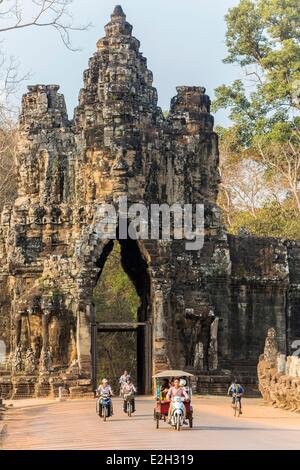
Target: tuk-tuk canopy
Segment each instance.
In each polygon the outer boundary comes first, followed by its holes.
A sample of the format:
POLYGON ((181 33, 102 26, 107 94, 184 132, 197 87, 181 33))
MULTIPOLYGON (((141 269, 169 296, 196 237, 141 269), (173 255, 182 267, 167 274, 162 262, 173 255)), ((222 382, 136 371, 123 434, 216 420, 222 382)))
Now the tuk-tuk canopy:
POLYGON ((187 372, 180 370, 165 370, 160 372, 159 372, 152 377, 155 378, 160 378, 179 377, 193 377, 194 375, 188 372, 187 372))

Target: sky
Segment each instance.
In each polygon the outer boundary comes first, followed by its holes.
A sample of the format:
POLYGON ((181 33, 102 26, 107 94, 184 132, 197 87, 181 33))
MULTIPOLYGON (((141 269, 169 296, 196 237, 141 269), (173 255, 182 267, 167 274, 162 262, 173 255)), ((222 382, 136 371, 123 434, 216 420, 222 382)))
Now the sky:
MULTIPOLYGON (((226 27, 224 17, 229 8, 238 4, 239 0, 122 0, 121 4, 129 22, 133 25, 133 35, 141 41, 141 50, 148 60, 148 66, 154 75, 154 85, 158 90, 159 104, 165 112, 169 109, 170 100, 176 93, 175 87, 179 85, 191 85, 204 86, 208 94, 213 98, 214 89, 224 83, 229 84, 235 79, 241 77, 238 66, 221 63, 226 55, 225 37, 226 27)), ((66 99, 69 117, 73 117, 73 110, 78 100, 78 94, 83 82, 83 71, 87 68, 88 60, 96 50, 96 43, 99 38, 104 36, 104 26, 110 19, 110 15, 118 2, 110 0, 73 0, 72 11, 75 24, 87 24, 91 22, 93 26, 87 31, 72 32, 72 43, 79 51, 73 52, 64 47, 56 31, 39 27, 9 32, 4 35, 3 48, 8 56, 18 57, 22 73, 30 72, 30 77, 27 83, 22 83, 19 92, 20 97, 26 90, 27 84, 58 84, 66 99)), ((226 112, 222 111, 216 114, 216 124, 229 125, 226 112)))

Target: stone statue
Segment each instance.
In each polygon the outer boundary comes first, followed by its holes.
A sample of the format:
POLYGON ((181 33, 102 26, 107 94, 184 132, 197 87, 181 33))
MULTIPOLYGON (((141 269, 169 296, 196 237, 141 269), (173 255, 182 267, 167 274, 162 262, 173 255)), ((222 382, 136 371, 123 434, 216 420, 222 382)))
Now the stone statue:
POLYGON ((32 349, 33 348, 29 348, 26 353, 25 364, 25 371, 30 374, 33 374, 36 370, 36 365, 35 354, 32 349))
POLYGON ((259 362, 257 368, 259 384, 259 389, 265 401, 270 402, 273 406, 293 411, 300 411, 300 359, 296 356, 289 356, 287 357, 283 354, 278 353, 275 337, 275 328, 269 328, 265 343, 264 354, 260 356, 259 362))
POLYGON ((265 341, 264 354, 264 359, 269 362, 272 363, 276 363, 277 361, 277 356, 278 352, 276 338, 276 332, 274 328, 273 327, 268 329, 267 336, 265 341))
POLYGON ((49 372, 51 369, 52 364, 51 362, 51 358, 50 351, 47 349, 42 349, 40 360, 40 371, 43 372, 49 372))
POLYGON ((204 349, 203 344, 201 341, 196 344, 195 351, 194 366, 195 370, 197 370, 202 371, 204 368, 204 349))
POLYGON ((16 348, 12 361, 12 367, 13 371, 18 372, 22 371, 23 369, 22 351, 20 346, 19 344, 16 348))
POLYGON ((215 318, 214 318, 211 324, 210 331, 210 336, 209 353, 208 351, 209 357, 209 370, 216 370, 218 367, 218 343, 217 339, 218 335, 218 330, 219 318, 217 317, 215 318))
MULTIPOLYGON (((185 353, 185 366, 193 366, 195 361, 196 353, 196 347, 199 343, 201 339, 202 331, 202 320, 200 316, 194 313, 194 309, 186 308, 184 318, 182 325, 181 334, 183 338, 183 342, 185 353)), ((203 349, 203 343, 202 346, 203 349)))

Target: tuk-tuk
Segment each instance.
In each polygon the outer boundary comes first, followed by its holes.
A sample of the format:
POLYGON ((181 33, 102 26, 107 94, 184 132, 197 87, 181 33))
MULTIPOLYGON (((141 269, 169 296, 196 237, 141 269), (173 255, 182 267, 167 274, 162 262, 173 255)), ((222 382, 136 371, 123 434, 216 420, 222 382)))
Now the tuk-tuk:
MULTIPOLYGON (((193 377, 193 374, 180 370, 165 370, 160 372, 153 376, 153 378, 155 381, 155 388, 156 406, 154 410, 154 419, 156 422, 156 427, 158 430, 159 426, 160 420, 166 421, 169 413, 170 402, 166 397, 168 391, 171 386, 172 381, 178 378, 182 381, 186 381, 184 387, 189 396, 189 401, 183 401, 186 411, 186 418, 188 421, 190 429, 193 427, 193 409, 191 403, 192 396, 191 377, 193 377)), ((170 424, 180 431, 181 424, 175 422, 170 424)))

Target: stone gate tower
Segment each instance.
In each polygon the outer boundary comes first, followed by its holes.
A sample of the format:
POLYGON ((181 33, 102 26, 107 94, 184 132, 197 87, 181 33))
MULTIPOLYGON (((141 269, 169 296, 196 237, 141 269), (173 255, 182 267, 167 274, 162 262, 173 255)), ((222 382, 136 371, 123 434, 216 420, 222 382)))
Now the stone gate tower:
POLYGON ((8 370, 0 370, 0 388, 5 395, 43 395, 55 392, 60 385, 67 383, 73 395, 90 390, 91 370, 91 325, 95 320, 92 298, 94 288, 114 243, 120 243, 122 264, 135 286, 140 299, 138 319, 151 325, 151 364, 146 367, 145 338, 140 339, 140 369, 144 375, 144 391, 149 391, 150 372, 168 368, 183 368, 194 372, 196 376, 223 377, 235 370, 252 375, 268 327, 275 325, 282 348, 288 348, 291 340, 300 335, 299 302, 300 282, 300 243, 258 238, 228 236, 221 225, 219 209, 216 204, 219 182, 217 137, 214 132, 209 99, 202 87, 178 87, 166 119, 157 105, 157 91, 152 85, 152 75, 121 7, 117 5, 105 30, 105 37, 98 41, 97 50, 90 60, 73 120, 68 119, 64 98, 56 85, 31 85, 22 101, 17 161, 18 191, 14 204, 4 208, 1 218, 0 247, 0 339, 7 347, 8 370), (99 231, 99 207, 104 203, 117 204, 121 196, 128 198, 128 203, 205 204, 205 241, 202 250, 186 251, 184 240, 163 241, 149 240, 102 240, 99 231))

